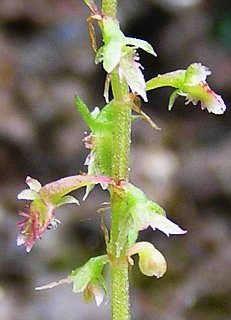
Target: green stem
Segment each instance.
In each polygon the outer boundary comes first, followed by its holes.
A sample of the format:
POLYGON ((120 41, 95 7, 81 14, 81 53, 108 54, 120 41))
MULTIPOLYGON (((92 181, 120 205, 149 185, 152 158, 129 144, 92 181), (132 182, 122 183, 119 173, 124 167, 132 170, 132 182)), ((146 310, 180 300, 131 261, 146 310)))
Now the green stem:
POLYGON ((117 0, 102 0, 102 12, 105 16, 106 15, 113 17, 116 17, 117 9, 117 0))
POLYGON ((129 291, 128 284, 129 286, 128 279, 128 269, 127 264, 122 265, 122 264, 117 266, 113 263, 111 268, 112 282, 112 320, 126 320, 131 319, 130 315, 129 302, 129 298, 128 291, 129 291))
MULTIPOLYGON (((112 312, 112 320, 129 320, 130 318, 129 292, 128 269, 128 264, 126 256, 127 240, 128 229, 123 227, 123 222, 126 221, 127 209, 127 204, 123 193, 119 193, 113 186, 110 191, 111 195, 111 210, 112 214, 111 219, 111 223, 110 242, 108 246, 108 253, 111 264, 111 290, 112 294, 111 298, 112 312)), ((113 94, 114 98, 113 103, 113 144, 112 148, 113 152, 112 161, 112 178, 117 181, 124 180, 128 181, 129 171, 129 160, 131 137, 131 108, 129 99, 127 99, 128 95, 128 87, 125 81, 120 80, 117 70, 113 70, 111 80, 113 94)), ((117 0, 102 0, 102 6, 101 10, 103 15, 110 16, 115 18, 117 11, 117 0)))
MULTIPOLYGON (((110 237, 109 252, 111 264, 112 284, 112 320, 126 320, 130 319, 129 293, 128 272, 128 263, 126 258, 127 238, 127 231, 124 224, 126 220, 127 210, 127 204, 123 193, 118 193, 118 190, 112 187, 111 190, 111 209, 112 213, 111 222, 111 232, 110 237)), ((128 94, 128 88, 126 84, 120 81, 118 74, 114 71, 112 75, 112 88, 114 97, 113 106, 114 104, 113 119, 113 147, 112 170, 112 177, 117 181, 124 180, 128 180, 129 172, 129 158, 131 135, 131 108, 126 98, 128 94)))

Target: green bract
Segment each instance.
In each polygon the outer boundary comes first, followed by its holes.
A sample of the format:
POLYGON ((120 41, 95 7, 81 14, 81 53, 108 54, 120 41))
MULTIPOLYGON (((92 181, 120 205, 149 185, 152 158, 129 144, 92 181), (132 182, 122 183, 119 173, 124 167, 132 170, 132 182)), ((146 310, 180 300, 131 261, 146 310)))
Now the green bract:
MULTIPOLYGON (((100 110, 96 107, 92 113, 89 110, 89 109, 79 96, 75 96, 75 103, 77 108, 85 122, 88 126, 91 131, 89 135, 85 136, 83 140, 85 144, 85 147, 91 150, 89 155, 87 157, 85 163, 88 167, 88 175, 96 175, 111 176, 112 167, 113 147, 113 119, 115 104, 114 100, 107 104, 100 110)), ((87 185, 86 193, 84 198, 84 200, 95 185, 87 185)), ((102 183, 101 186, 105 189, 108 185, 102 183)), ((131 116, 132 121, 138 118, 136 116, 131 116)), ((129 104, 133 103, 129 100, 129 104)))
POLYGON ((107 255, 102 255, 104 256, 100 256, 93 258, 92 258, 85 263, 82 267, 78 268, 72 272, 70 276, 72 281, 73 281, 73 292, 77 293, 82 292, 87 289, 88 285, 92 283, 98 283, 102 286, 105 291, 106 289, 105 282, 103 277, 102 275, 102 271, 106 263, 108 263, 108 259, 107 255))
MULTIPOLYGON (((77 109, 81 114, 86 123, 91 130, 90 135, 84 137, 85 147, 91 150, 91 151, 86 160, 85 163, 88 167, 88 171, 89 175, 94 173, 94 175, 104 175, 111 176, 111 163, 113 148, 113 124, 112 120, 113 114, 112 110, 113 106, 113 101, 108 104, 99 112, 99 110, 97 107, 91 114, 88 108, 85 104, 80 98, 81 97, 76 96, 75 100, 77 109)), ((84 199, 85 199, 94 186, 93 183, 92 185, 88 185, 84 199)), ((101 183, 102 187, 105 186, 101 183)))

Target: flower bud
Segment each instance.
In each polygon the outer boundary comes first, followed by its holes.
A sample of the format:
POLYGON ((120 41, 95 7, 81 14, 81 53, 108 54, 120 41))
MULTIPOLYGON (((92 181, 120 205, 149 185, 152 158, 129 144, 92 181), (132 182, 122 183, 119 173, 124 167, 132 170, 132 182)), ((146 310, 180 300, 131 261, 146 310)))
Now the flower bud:
POLYGON ((139 256, 139 266, 140 270, 144 275, 149 276, 155 276, 159 278, 163 276, 167 269, 167 264, 165 259, 161 252, 154 247, 151 243, 147 242, 139 242, 135 244, 130 248, 129 249, 127 253, 128 260, 131 265, 135 264, 134 263, 131 257, 131 255, 133 255, 137 253, 139 256))

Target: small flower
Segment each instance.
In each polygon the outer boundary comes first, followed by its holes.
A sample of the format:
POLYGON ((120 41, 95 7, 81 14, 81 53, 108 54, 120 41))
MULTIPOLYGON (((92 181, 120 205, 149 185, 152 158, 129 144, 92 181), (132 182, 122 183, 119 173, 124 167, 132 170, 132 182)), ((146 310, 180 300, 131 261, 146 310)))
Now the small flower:
POLYGON ((142 73, 141 69, 143 69, 142 65, 138 62, 139 58, 138 54, 135 50, 130 48, 126 48, 126 50, 122 57, 121 58, 118 67, 119 76, 122 81, 124 77, 126 81, 132 92, 132 93, 136 93, 142 97, 145 102, 147 102, 147 98, 145 86, 145 81, 143 73, 142 73))
POLYGON ((127 252, 128 262, 133 266, 134 262, 131 256, 138 253, 139 257, 139 266, 140 270, 144 275, 149 276, 155 276, 159 278, 163 276, 167 269, 167 265, 166 261, 164 257, 159 250, 156 249, 151 243, 147 242, 138 242, 133 245, 133 246, 129 248, 127 252))
POLYGON ((109 102, 109 94, 108 94, 110 83, 110 75, 116 67, 120 68, 119 69, 120 80, 125 79, 132 92, 141 96, 146 102, 147 100, 144 77, 141 71, 142 67, 137 61, 140 60, 136 49, 141 49, 155 56, 157 56, 152 46, 147 41, 130 37, 126 37, 120 28, 119 21, 114 17, 108 16, 100 13, 94 1, 90 0, 84 0, 87 5, 90 9, 92 13, 88 20, 89 33, 93 50, 96 52, 95 63, 103 63, 103 67, 107 74, 105 84, 104 95, 106 102, 109 102), (94 27, 93 28, 92 19, 97 20, 102 32, 102 36, 104 44, 97 50, 94 27))
POLYGON ((46 203, 40 198, 39 192, 42 187, 40 183, 36 180, 30 177, 26 177, 26 182, 29 188, 19 193, 18 199, 29 200, 33 200, 26 208, 26 212, 20 212, 19 215, 25 218, 17 224, 22 229, 17 239, 17 245, 19 246, 24 244, 26 247, 26 251, 30 252, 35 242, 36 238, 41 238, 44 232, 48 228, 52 225, 52 220, 54 219, 54 215, 53 211, 54 207, 51 203, 46 203))
POLYGON ((83 292, 85 301, 90 303, 94 297, 97 306, 100 306, 107 292, 106 287, 105 279, 102 275, 103 268, 108 262, 108 255, 103 255, 101 256, 95 257, 88 260, 83 266, 78 268, 71 273, 67 278, 38 287, 34 289, 39 290, 49 289, 57 286, 63 284, 68 284, 73 283, 73 292, 78 293, 83 292))
MULTIPOLYGON (((151 45, 147 41, 130 37, 126 37, 121 30, 117 19, 107 16, 103 16, 100 22, 100 26, 101 26, 104 44, 97 52, 95 60, 96 64, 97 63, 103 62, 103 67, 105 71, 109 74, 117 67, 119 68, 119 73, 121 80, 125 79, 132 92, 142 96, 145 102, 147 100, 144 77, 142 71, 141 72, 142 66, 138 63, 139 57, 136 49, 141 49, 155 56, 157 56, 151 45)), ((107 80, 105 85, 109 90, 109 84, 107 80)), ((105 97, 108 97, 108 93, 105 91, 105 97)))
POLYGON ((146 90, 150 90, 164 86, 169 86, 173 87, 177 89, 171 95, 169 101, 169 110, 171 110, 175 101, 178 96, 182 96, 186 98, 186 104, 192 102, 194 106, 200 101, 202 110, 207 109, 209 113, 213 113, 219 115, 224 113, 226 109, 226 106, 221 96, 215 93, 209 86, 206 81, 206 79, 211 73, 209 69, 199 63, 193 63, 185 70, 179 70, 161 75, 158 76, 150 80, 146 83, 146 90))
MULTIPOLYGON (((91 131, 90 135, 85 135, 83 140, 86 148, 91 150, 89 155, 87 157, 84 164, 88 166, 88 174, 91 176, 96 176, 100 175, 107 176, 111 176, 111 162, 113 150, 112 151, 113 141, 113 114, 114 102, 112 101, 104 106, 100 111, 97 107, 91 113, 86 105, 79 96, 75 97, 76 106, 86 123, 91 131)), ((86 192, 84 197, 84 201, 90 192, 94 188, 94 184, 88 184, 86 188, 86 192)), ((103 183, 99 183, 104 190, 107 188, 107 184, 103 183)))
POLYGON ((17 224, 21 229, 21 231, 17 239, 17 244, 18 246, 25 245, 27 250, 25 251, 30 252, 35 242, 36 238, 41 238, 41 237, 46 229, 49 229, 49 225, 52 225, 52 219, 54 218, 53 211, 51 208, 47 210, 46 215, 46 220, 44 221, 43 222, 40 218, 40 213, 34 209, 30 206, 28 208, 28 213, 26 212, 20 212, 19 215, 25 218, 17 224))
POLYGON ((147 41, 130 37, 126 37, 121 30, 117 19, 105 15, 102 19, 101 25, 103 37, 104 44, 97 52, 96 59, 96 63, 103 62, 103 67, 107 73, 111 73, 118 64, 119 64, 120 60, 127 48, 131 48, 135 50, 139 48, 155 56, 157 56, 151 45, 147 41))
POLYGON ((155 232, 156 228, 164 233, 168 236, 171 234, 184 234, 187 232, 181 229, 178 225, 174 223, 166 217, 166 214, 163 208, 161 208, 158 204, 154 202, 149 200, 142 191, 133 185, 129 184, 125 187, 127 191, 127 196, 128 210, 129 210, 133 220, 133 224, 131 228, 131 235, 133 231, 140 231, 145 229, 150 226, 155 232))
MULTIPOLYGON (((215 93, 204 80, 196 86, 196 88, 188 86, 188 93, 186 97, 187 100, 186 103, 187 104, 191 102, 195 105, 200 101, 201 103, 201 108, 202 110, 207 109, 209 113, 213 113, 219 115, 224 113, 226 109, 226 106, 221 96, 215 93)), ((180 92, 179 91, 179 95, 181 95, 185 96, 185 94, 180 92)))
POLYGON ((86 303, 92 302, 92 301, 94 297, 97 307, 98 307, 101 305, 104 299, 105 293, 105 291, 102 285, 98 281, 94 279, 88 284, 84 291, 84 299, 86 303))
POLYGON ((105 183, 113 183, 111 178, 109 178, 102 176, 94 177, 96 176, 80 175, 63 178, 45 185, 42 187, 39 181, 30 177, 26 177, 26 182, 29 188, 19 193, 18 199, 29 200, 32 202, 26 206, 25 212, 20 212, 19 215, 25 218, 17 224, 21 230, 17 240, 17 246, 25 245, 27 252, 30 252, 37 238, 41 238, 46 229, 50 230, 51 226, 55 229, 60 221, 54 217, 54 209, 66 204, 79 204, 78 200, 67 194, 83 186, 86 186, 90 184, 105 183))

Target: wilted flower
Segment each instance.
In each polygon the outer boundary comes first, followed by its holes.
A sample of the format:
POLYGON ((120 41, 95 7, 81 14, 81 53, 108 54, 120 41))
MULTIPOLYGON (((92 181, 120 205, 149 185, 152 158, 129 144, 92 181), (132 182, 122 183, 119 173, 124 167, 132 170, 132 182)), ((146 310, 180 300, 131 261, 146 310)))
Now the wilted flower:
POLYGON ((193 63, 185 70, 179 70, 161 75, 158 76, 150 80, 146 83, 146 90, 150 90, 161 87, 166 86, 170 86, 178 89, 171 94, 169 101, 169 110, 171 110, 175 101, 178 96, 184 96, 186 99, 186 104, 191 102, 195 105, 200 101, 202 110, 207 109, 208 111, 218 115, 224 113, 226 109, 226 106, 221 96, 215 93, 209 86, 206 81, 206 79, 211 73, 209 69, 199 63, 193 63))
POLYGON ((167 265, 166 261, 164 257, 159 250, 156 249, 151 243, 147 242, 138 242, 128 249, 127 254, 128 260, 131 265, 135 264, 134 263, 133 259, 131 257, 132 255, 137 254, 139 255, 139 266, 140 270, 144 275, 149 276, 155 276, 159 278, 163 276, 167 269, 167 265))
POLYGON ((19 215, 25 218, 17 224, 21 229, 20 233, 17 239, 17 246, 26 245, 26 252, 30 252, 37 238, 41 238, 46 229, 55 228, 60 221, 54 217, 54 209, 62 205, 71 203, 75 204, 79 204, 77 199, 67 194, 83 186, 100 183, 112 183, 112 179, 107 177, 101 176, 98 177, 85 175, 77 175, 64 178, 47 184, 42 187, 39 181, 30 177, 26 177, 26 182, 29 188, 19 193, 18 199, 28 200, 32 201, 26 208, 25 212, 20 212, 19 215))

